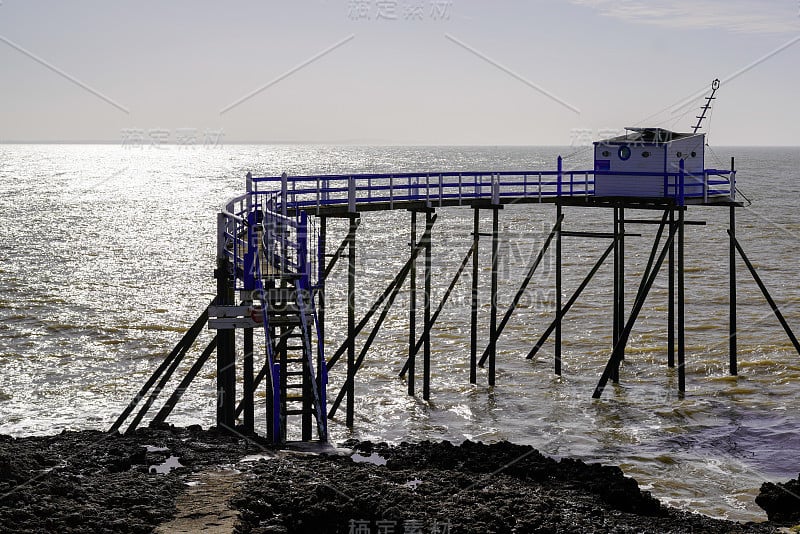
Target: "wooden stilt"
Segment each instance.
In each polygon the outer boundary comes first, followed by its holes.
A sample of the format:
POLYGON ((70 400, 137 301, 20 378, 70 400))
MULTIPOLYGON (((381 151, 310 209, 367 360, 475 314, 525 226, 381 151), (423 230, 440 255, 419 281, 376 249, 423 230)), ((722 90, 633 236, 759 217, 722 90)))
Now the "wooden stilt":
POLYGON ((319 231, 317 247, 318 261, 317 287, 316 291, 317 301, 317 373, 317 390, 320 395, 320 403, 323 414, 323 421, 327 419, 327 398, 326 394, 327 376, 327 363, 325 359, 326 307, 326 294, 325 263, 327 240, 327 217, 319 217, 319 231))
POLYGON ((736 206, 732 204, 729 209, 730 210, 729 239, 729 370, 731 375, 736 376, 738 372, 737 341, 737 291, 736 268, 736 249, 735 245, 736 241, 736 225, 735 212, 736 206))
POLYGON ((471 289, 471 311, 470 334, 470 384, 477 384, 477 334, 478 312, 478 285, 479 263, 480 213, 480 209, 476 207, 473 210, 473 247, 471 289))
MULTIPOLYGON (((625 260, 626 255, 625 244, 625 207, 619 207, 619 241, 620 259, 619 270, 620 268, 619 281, 620 287, 618 292, 619 304, 618 310, 620 327, 625 324, 625 260)), ((623 344, 622 351, 620 355, 620 361, 624 361, 626 344, 623 344)), ((617 379, 620 373, 617 370, 617 379)))
POLYGON ((243 407, 243 430, 245 434, 250 435, 254 434, 254 397, 255 393, 254 388, 254 333, 252 328, 247 328, 243 330, 243 385, 242 398, 241 402, 243 407))
MULTIPOLYGON (((620 263, 622 263, 622 248, 620 244, 619 219, 619 208, 614 208, 614 292, 613 317, 614 326, 611 337, 611 343, 612 347, 616 347, 619 343, 620 335, 624 322, 624 318, 621 312, 622 308, 620 301, 620 263)), ((619 367, 617 364, 611 371, 611 381, 615 384, 619 382, 619 367)))
MULTIPOLYGON (((355 373, 355 308, 356 304, 355 300, 356 264, 356 231, 357 225, 355 216, 350 216, 350 238, 348 246, 348 306, 347 329, 348 335, 347 358, 347 372, 349 376, 355 373)), ((346 409, 346 427, 352 428, 354 421, 354 402, 355 398, 354 389, 354 381, 351 381, 348 386, 346 409)))
MULTIPOLYGON (((235 426, 235 412, 236 404, 235 394, 236 380, 235 357, 235 330, 231 329, 218 331, 217 338, 217 424, 218 429, 233 430, 235 426)), ((233 289, 230 278, 228 262, 220 260, 218 264, 217 277, 217 301, 219 305, 234 305, 233 289)))
POLYGON ((563 316, 562 309, 562 234, 561 229, 563 216, 561 204, 557 204, 557 214, 556 218, 557 222, 555 230, 556 248, 556 269, 555 278, 556 304, 555 302, 556 312, 555 345, 554 354, 554 372, 557 376, 561 376, 561 368, 562 362, 561 358, 562 328, 562 320, 563 316))
POLYGON ((409 296, 409 326, 408 349, 409 366, 407 376, 407 387, 408 395, 412 396, 415 395, 415 357, 412 357, 413 348, 416 341, 417 291, 417 277, 415 248, 417 244, 417 212, 412 209, 411 214, 410 239, 410 252, 412 260, 410 267, 409 296))
POLYGON ((490 329, 488 382, 489 386, 494 386, 496 377, 496 361, 497 323, 497 302, 498 280, 499 242, 499 210, 496 206, 492 208, 492 239, 491 276, 490 329))
MULTIPOLYGON (((613 210, 614 224, 613 222, 614 246, 613 293, 612 316, 613 325, 612 334, 612 348, 618 345, 622 323, 620 311, 620 300, 619 296, 620 288, 620 258, 621 256, 619 238, 619 208, 615 207, 613 210)), ((615 367, 611 373, 611 379, 613 383, 618 383, 619 379, 618 369, 615 367)))
MULTIPOLYGON (((432 221, 432 214, 431 210, 426 210, 426 232, 424 238, 425 260, 424 285, 424 307, 423 318, 424 322, 423 341, 423 400, 430 400, 430 381, 431 347, 430 337, 431 323, 431 293, 432 247, 431 231, 432 221)), ((411 347, 412 353, 415 348, 411 347)))
POLYGON ((677 313, 678 358, 677 362, 678 368, 678 389, 681 396, 685 391, 685 277, 684 230, 685 209, 683 206, 679 209, 678 218, 678 241, 677 290, 678 294, 677 313))
MULTIPOLYGON (((667 349, 668 367, 674 368, 675 364, 675 271, 676 267, 675 262, 675 251, 674 242, 670 243, 668 265, 669 269, 668 278, 668 304, 667 349)), ((675 226, 675 212, 674 207, 669 210, 669 224, 670 230, 675 226)))

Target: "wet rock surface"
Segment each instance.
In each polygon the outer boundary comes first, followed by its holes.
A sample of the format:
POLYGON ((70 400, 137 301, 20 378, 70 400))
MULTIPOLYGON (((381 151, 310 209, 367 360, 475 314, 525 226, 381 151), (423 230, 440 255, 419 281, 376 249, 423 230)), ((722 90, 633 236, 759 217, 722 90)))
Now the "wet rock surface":
POLYGON ((253 449, 252 445, 237 439, 197 429, 139 430, 128 436, 90 431, 62 433, 54 436, 13 439, 7 436, 0 436, 0 532, 24 533, 29 532, 102 532, 141 533, 152 532, 155 526, 168 520, 175 514, 175 498, 186 489, 183 479, 190 471, 232 462, 253 449), (171 457, 176 457, 183 467, 161 474, 152 471, 171 457))
POLYGON ((129 435, 69 431, 55 436, 14 439, 0 435, 0 532, 133 532, 174 531, 180 526, 186 531, 258 533, 409 532, 496 532, 500 533, 595 532, 671 532, 748 533, 775 532, 774 523, 742 524, 717 520, 664 507, 616 467, 590 465, 571 459, 556 460, 545 457, 531 447, 508 444, 426 442, 393 446, 351 440, 343 445, 355 453, 352 457, 332 448, 322 454, 268 450, 254 441, 192 428, 141 429, 129 435), (187 484, 204 483, 199 490, 187 484), (262 459, 244 457, 261 453, 262 459))
POLYGON ((761 486, 759 495, 756 497, 755 501, 761 508, 765 510, 770 521, 782 524, 795 525, 800 524, 800 474, 797 479, 789 481, 785 483, 773 483, 769 482, 765 483, 761 486))
POLYGON ((467 441, 458 447, 446 442, 409 444, 394 446, 353 441, 343 444, 357 452, 358 463, 348 456, 303 456, 281 455, 274 459, 262 461, 251 468, 247 482, 231 504, 241 512, 237 533, 299 532, 407 532, 436 533, 451 532, 542 533, 560 532, 635 533, 695 532, 722 533, 775 532, 775 527, 768 524, 744 524, 721 521, 664 507, 616 467, 593 465, 570 459, 558 461, 545 457, 532 448, 503 442, 489 445, 467 441))

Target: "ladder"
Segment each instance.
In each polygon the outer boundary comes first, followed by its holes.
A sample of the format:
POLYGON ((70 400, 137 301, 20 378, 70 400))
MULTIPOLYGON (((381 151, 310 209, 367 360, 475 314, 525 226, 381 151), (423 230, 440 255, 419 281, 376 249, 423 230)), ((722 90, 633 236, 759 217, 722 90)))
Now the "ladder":
POLYGON ((706 118, 707 111, 711 108, 711 103, 715 98, 715 94, 720 85, 720 79, 715 79, 712 83, 712 90, 710 95, 706 97, 706 102, 701 108, 701 114, 695 117, 698 119, 697 122, 693 128, 693 133, 697 133, 701 126, 702 121, 706 118))
POLYGON ((265 337, 271 345, 272 361, 272 397, 267 399, 268 412, 273 414, 271 437, 274 442, 287 442, 291 419, 300 418, 301 438, 305 442, 313 439, 313 429, 315 421, 319 438, 324 441, 327 433, 323 405, 324 396, 319 392, 324 385, 315 371, 312 329, 316 324, 315 312, 310 292, 298 286, 297 281, 291 285, 284 278, 283 287, 267 289, 262 293, 261 308, 268 310, 264 319, 267 324, 265 337))

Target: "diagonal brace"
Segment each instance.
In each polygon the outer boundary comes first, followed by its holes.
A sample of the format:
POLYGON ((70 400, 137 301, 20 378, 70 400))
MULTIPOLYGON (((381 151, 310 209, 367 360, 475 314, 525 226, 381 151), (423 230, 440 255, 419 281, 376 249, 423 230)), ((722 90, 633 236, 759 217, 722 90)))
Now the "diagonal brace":
POLYGON ((525 359, 533 359, 538 352, 557 326, 558 322, 562 320, 572 306, 577 300, 582 292, 588 285, 591 280, 613 250, 615 245, 613 241, 594 265, 589 273, 576 290, 574 294, 564 306, 561 311, 542 335, 525 359))
POLYGON ((429 327, 425 330, 416 343, 410 355, 406 361, 402 370, 399 374, 400 377, 403 377, 409 369, 412 360, 420 350, 423 344, 425 336, 437 321, 438 317, 446 304, 454 288, 461 276, 467 264, 469 259, 475 251, 475 244, 473 242, 462 262, 456 274, 448 287, 441 301, 431 319, 429 327))
POLYGON ((779 321, 793 345, 796 351, 800 354, 800 344, 791 329, 783 315, 752 264, 748 258, 736 237, 728 229, 728 233, 736 248, 769 305, 779 321))
MULTIPOLYGON (((563 213, 557 220, 540 251, 529 269, 519 289, 515 295, 509 308, 497 328, 495 335, 495 341, 501 334, 523 295, 536 270, 541 262, 553 239, 560 230, 564 217, 563 213)), ((478 365, 482 367, 485 363, 490 354, 490 347, 486 347, 478 365)))
POLYGON ((647 295, 656 279, 661 266, 667 254, 675 236, 677 225, 671 225, 669 236, 657 260, 644 285, 641 297, 636 299, 630 316, 619 338, 612 351, 612 353, 593 394, 594 399, 600 398, 608 381, 621 361, 623 352, 633 327, 638 317, 645 302, 647 295))
MULTIPOLYGON (((427 228, 421 239, 415 246, 410 258, 408 259, 395 278, 387 287, 371 307, 366 314, 354 329, 354 336, 357 336, 393 291, 398 282, 401 278, 405 278, 410 270, 412 264, 424 248, 423 244, 426 237, 430 235, 430 229, 427 228)), ((332 370, 331 369, 347 349, 349 343, 346 339, 329 360, 327 364, 328 371, 332 370)), ((438 216, 434 214, 431 221, 431 227, 438 216)))

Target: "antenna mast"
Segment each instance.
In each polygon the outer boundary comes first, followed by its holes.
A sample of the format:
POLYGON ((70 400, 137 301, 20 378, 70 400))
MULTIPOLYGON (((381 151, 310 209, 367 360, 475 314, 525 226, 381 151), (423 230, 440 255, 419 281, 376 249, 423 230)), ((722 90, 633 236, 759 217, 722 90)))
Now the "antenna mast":
POLYGON ((693 133, 697 133, 701 126, 702 121, 706 118, 706 113, 711 107, 711 101, 715 99, 715 94, 720 85, 720 81, 717 77, 712 83, 712 90, 710 96, 705 97, 707 102, 701 107, 701 115, 695 117, 698 119, 693 129, 693 133))

